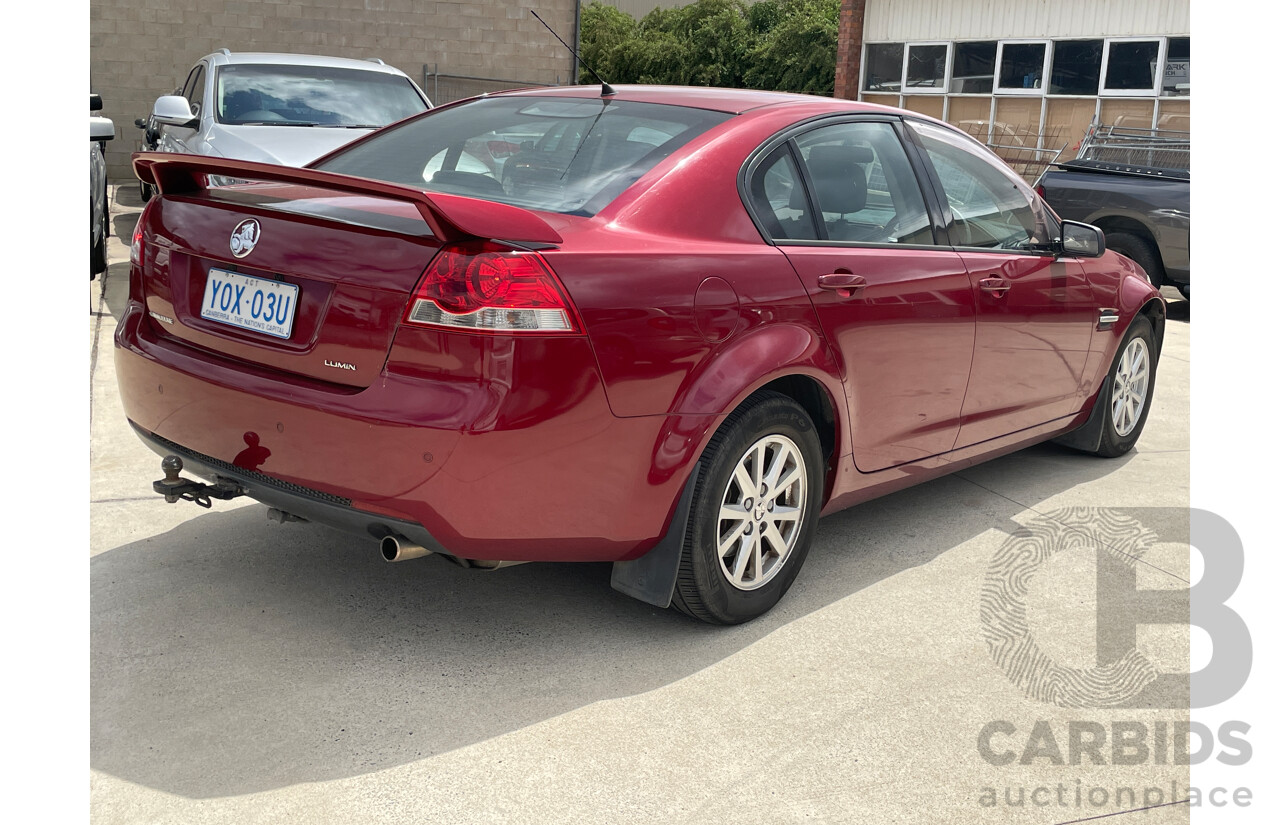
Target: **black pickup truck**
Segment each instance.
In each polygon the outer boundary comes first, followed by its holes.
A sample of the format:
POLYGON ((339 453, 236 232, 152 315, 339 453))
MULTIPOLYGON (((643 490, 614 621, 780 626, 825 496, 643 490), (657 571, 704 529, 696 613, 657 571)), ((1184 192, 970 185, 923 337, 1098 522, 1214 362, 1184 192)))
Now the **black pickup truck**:
POLYGON ((1077 159, 1052 164, 1037 181, 1037 190, 1061 218, 1089 223, 1102 229, 1106 236, 1106 246, 1138 262, 1155 286, 1172 285, 1189 298, 1189 238, 1190 232, 1189 133, 1093 125, 1082 142, 1077 159))

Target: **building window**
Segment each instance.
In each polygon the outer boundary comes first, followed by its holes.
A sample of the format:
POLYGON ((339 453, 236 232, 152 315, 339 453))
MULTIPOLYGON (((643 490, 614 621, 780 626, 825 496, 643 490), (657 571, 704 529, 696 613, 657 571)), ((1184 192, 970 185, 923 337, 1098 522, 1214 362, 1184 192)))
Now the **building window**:
POLYGON ((907 85, 909 93, 944 93, 946 89, 945 75, 946 71, 948 46, 944 43, 937 44, 909 44, 907 50, 907 85))
POLYGON ((976 42, 959 42, 954 45, 952 71, 949 92, 954 93, 977 94, 992 94, 994 78, 994 71, 998 45, 997 41, 980 41, 976 42))
POLYGON ((1190 39, 1186 37, 1168 39, 1166 59, 1161 91, 1163 96, 1189 96, 1190 92, 1189 70, 1190 58, 1190 39))
POLYGON ((1141 95, 1155 94, 1157 90, 1157 70, 1160 64, 1161 41, 1152 39, 1143 40, 1127 39, 1108 40, 1102 94, 1141 95))
POLYGON ((1070 95, 1093 96, 1098 94, 1103 52, 1103 40, 1098 40, 1055 41, 1053 48, 1052 69, 1048 93, 1052 95, 1070 95))
POLYGON ((904 44, 869 44, 866 48, 863 91, 872 92, 901 92, 903 70, 904 44))
POLYGON ((1023 41, 1004 41, 1000 43, 998 59, 997 91, 1002 93, 1023 94, 1041 94, 1047 59, 1048 43, 1044 41, 1029 42, 1023 41))

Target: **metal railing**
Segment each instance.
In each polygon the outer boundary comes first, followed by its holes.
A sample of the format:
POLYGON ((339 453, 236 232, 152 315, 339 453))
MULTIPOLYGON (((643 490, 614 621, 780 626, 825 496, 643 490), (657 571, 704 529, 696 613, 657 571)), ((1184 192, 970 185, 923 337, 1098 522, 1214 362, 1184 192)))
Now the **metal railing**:
POLYGON ((1110 165, 1184 171, 1189 175, 1190 165, 1190 133, 1186 131, 1163 129, 1143 129, 1100 124, 1095 121, 1089 128, 1081 144, 1077 159, 1110 165))
POLYGON ((958 122, 957 126, 987 146, 1002 160, 1029 183, 1034 183, 1048 166, 1056 162, 1068 144, 1062 137, 1063 127, 1051 126, 1041 129, 1034 127, 1013 125, 997 121, 970 120, 958 122))

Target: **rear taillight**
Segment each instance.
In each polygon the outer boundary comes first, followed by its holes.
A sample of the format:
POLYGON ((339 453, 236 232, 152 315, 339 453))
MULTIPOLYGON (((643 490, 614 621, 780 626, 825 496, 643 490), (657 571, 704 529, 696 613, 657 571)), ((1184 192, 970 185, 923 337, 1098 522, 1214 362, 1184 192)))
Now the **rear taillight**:
POLYGON ((1035 191, 1038 196, 1042 199, 1046 198, 1045 191, 1044 185, 1040 184, 1035 187, 1035 191))
POLYGON ((547 262, 536 252, 515 249, 498 243, 475 241, 447 246, 439 252, 428 267, 411 300, 404 321, 410 324, 477 331, 502 332, 578 332, 570 302, 547 262))
POLYGON ((199 187, 206 189, 229 186, 247 183, 248 181, 242 179, 215 174, 199 173, 193 173, 192 177, 199 187))
POLYGON ((146 204, 135 226, 130 251, 130 264, 137 265, 141 263, 142 253, 142 248, 143 228, 153 205, 156 201, 152 200, 146 204))

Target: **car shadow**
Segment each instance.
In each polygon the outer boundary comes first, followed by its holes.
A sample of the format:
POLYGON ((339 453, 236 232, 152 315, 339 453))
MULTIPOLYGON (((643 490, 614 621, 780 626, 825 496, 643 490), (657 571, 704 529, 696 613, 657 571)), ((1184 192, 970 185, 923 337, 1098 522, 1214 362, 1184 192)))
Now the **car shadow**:
POLYGON ((121 212, 111 215, 111 233, 116 238, 128 249, 132 242, 133 234, 141 213, 137 212, 121 212))
MULTIPOLYGON (((221 797, 371 773, 503 735, 591 704, 659 689, 734 655, 775 630, 911 568, 924 565, 990 530, 1013 532, 1023 505, 955 475, 876 500, 823 519, 806 565, 787 597, 769 614, 744 626, 717 628, 630 599, 609 589, 609 564, 530 564, 493 572, 465 571, 436 556, 395 566, 381 561, 376 546, 312 524, 268 525, 262 505, 198 515, 164 534, 105 550, 91 560, 91 766, 122 779, 189 798, 221 797)), ((994 461, 1025 474, 1044 468, 1051 482, 1036 487, 1037 500, 1116 471, 1124 461, 1102 461, 1055 446, 1042 446, 994 461)))
POLYGON ((128 300, 129 261, 121 262, 114 262, 109 265, 106 271, 98 276, 98 288, 100 292, 101 300, 95 299, 93 305, 94 311, 106 311, 118 324, 121 320, 128 300))

